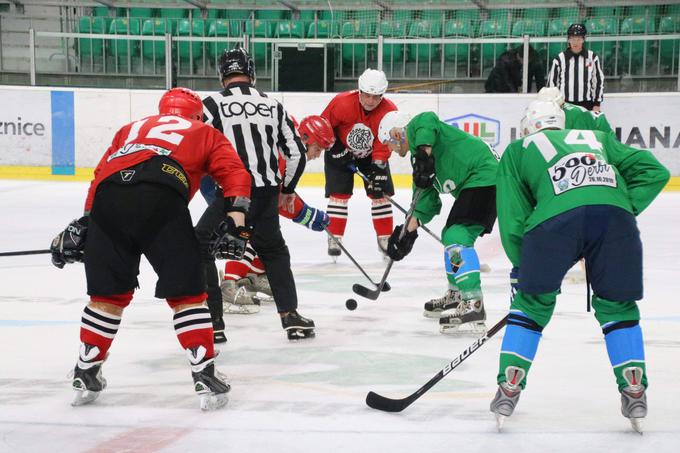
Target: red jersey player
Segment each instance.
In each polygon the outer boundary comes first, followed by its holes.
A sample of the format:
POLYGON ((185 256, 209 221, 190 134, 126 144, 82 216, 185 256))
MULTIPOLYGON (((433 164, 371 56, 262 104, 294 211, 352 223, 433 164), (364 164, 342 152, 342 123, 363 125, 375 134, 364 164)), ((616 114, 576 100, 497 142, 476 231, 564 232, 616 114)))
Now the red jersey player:
MULTIPOLYGON (((368 68, 358 79, 358 89, 338 94, 330 102, 321 115, 329 121, 334 130, 336 141, 330 152, 325 153, 324 161, 325 185, 325 196, 329 199, 327 211, 331 220, 328 230, 340 240, 344 234, 348 215, 348 202, 353 193, 354 174, 353 165, 369 177, 371 184, 364 183, 367 195, 372 199, 372 218, 380 251, 384 254, 393 224, 391 204, 384 198, 384 194, 393 195, 394 189, 388 163, 389 149, 377 139, 380 121, 386 113, 397 109, 394 103, 383 97, 388 85, 384 72, 368 68)), ((335 261, 342 252, 339 247, 329 236, 328 245, 328 253, 335 261)))
POLYGON ((229 386, 215 369, 213 335, 210 314, 206 306, 205 280, 196 238, 187 204, 198 188, 201 177, 208 173, 224 188, 226 214, 214 247, 221 251, 230 250, 234 256, 242 256, 250 233, 243 223, 250 203, 251 179, 235 151, 224 135, 202 122, 203 106, 200 98, 191 90, 176 88, 165 93, 159 103, 159 115, 150 116, 122 127, 96 167, 85 205, 85 216, 73 222, 52 241, 52 262, 61 269, 65 263, 84 261, 90 302, 83 310, 80 333, 81 346, 72 384, 76 394, 73 405, 92 403, 107 385, 100 370, 119 327, 124 309, 131 301, 137 282, 141 254, 145 255, 158 276, 155 293, 156 297, 165 299, 174 312, 174 327, 180 344, 187 353, 196 390, 204 411, 226 405, 229 386))

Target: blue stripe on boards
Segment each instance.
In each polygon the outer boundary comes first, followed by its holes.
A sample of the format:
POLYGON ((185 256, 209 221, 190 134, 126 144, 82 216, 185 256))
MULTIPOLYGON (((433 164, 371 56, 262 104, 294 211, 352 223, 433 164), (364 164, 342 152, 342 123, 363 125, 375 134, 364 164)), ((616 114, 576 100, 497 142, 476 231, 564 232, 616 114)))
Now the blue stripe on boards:
POLYGON ((75 175, 75 138, 74 115, 74 95, 72 91, 51 91, 52 133, 52 174, 57 175, 75 175))

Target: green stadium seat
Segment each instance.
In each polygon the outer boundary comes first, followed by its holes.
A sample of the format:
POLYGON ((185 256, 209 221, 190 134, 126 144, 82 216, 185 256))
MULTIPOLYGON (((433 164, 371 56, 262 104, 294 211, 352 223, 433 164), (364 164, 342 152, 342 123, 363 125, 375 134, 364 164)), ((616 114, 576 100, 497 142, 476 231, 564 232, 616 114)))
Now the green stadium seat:
MULTIPOLYGON (((343 24, 341 28, 340 34, 342 38, 365 38, 369 36, 370 32, 368 23, 364 21, 348 21, 343 24)), ((352 61, 361 62, 365 60, 367 52, 367 44, 343 43, 341 47, 342 51, 342 57, 343 61, 352 63, 352 61)))
MULTIPOLYGON (((207 37, 223 37, 225 38, 230 36, 230 20, 225 19, 208 20, 208 28, 207 37)), ((209 42, 207 45, 207 49, 208 57, 212 60, 217 60, 225 48, 230 47, 230 43, 226 43, 209 42)))
POLYGON ((255 10, 255 18, 257 19, 271 21, 278 21, 285 20, 291 18, 287 11, 281 10, 255 10))
POLYGON ((154 10, 151 8, 129 8, 128 13, 130 18, 142 18, 144 19, 154 17, 154 10))
POLYGON ((675 16, 680 15, 680 4, 673 4, 671 5, 667 5, 666 14, 668 15, 675 16))
MULTIPOLYGON (((424 38, 441 37, 441 24, 437 22, 433 22, 425 20, 412 22, 409 28, 408 36, 412 38, 424 38)), ((440 51, 440 44, 408 44, 408 55, 409 61, 419 61, 428 60, 435 57, 440 51)))
MULTIPOLYGON (((244 33, 256 38, 268 38, 273 37, 272 22, 255 19, 256 20, 249 20, 245 22, 245 28, 244 33)), ((252 45, 253 57, 257 63, 263 62, 270 51, 271 47, 269 44, 263 43, 255 43, 252 45)))
MULTIPOLYGON (((109 30, 106 27, 106 19, 103 17, 79 17, 77 24, 77 32, 82 33, 102 34, 109 30)), ((82 57, 101 57, 103 53, 104 40, 100 39, 83 39, 77 39, 78 47, 77 45, 78 54, 82 57)))
POLYGON ((338 27, 336 22, 329 21, 325 20, 319 20, 310 24, 307 35, 308 38, 326 38, 338 36, 338 27))
MULTIPOLYGON (((679 59, 680 40, 662 40, 659 44, 659 51, 662 65, 666 67, 675 68, 677 70, 679 59)), ((659 33, 664 34, 680 32, 680 13, 673 16, 665 16, 660 19, 659 24, 659 33)))
MULTIPOLYGON (((205 36, 205 20, 201 19, 182 19, 178 21, 177 28, 177 35, 181 37, 201 37, 205 36)), ((203 55, 203 43, 199 42, 178 42, 178 51, 180 59, 186 61, 200 59, 203 55)))
MULTIPOLYGON (((401 38, 406 36, 407 26, 407 22, 403 22, 388 20, 379 22, 376 33, 383 36, 385 38, 401 38)), ((399 62, 403 60, 404 52, 404 44, 385 44, 383 47, 383 61, 388 62, 392 61, 399 62)))
MULTIPOLYGON (((221 11, 217 9, 207 9, 206 19, 216 19, 221 18, 221 11)), ((201 16, 197 16, 195 12, 193 17, 199 17, 201 16)))
POLYGON ((548 48, 548 54, 549 62, 551 62, 558 54, 566 49, 566 34, 568 27, 572 24, 572 20, 568 18, 557 18, 551 20, 548 25, 547 35, 552 37, 556 36, 560 36, 564 37, 564 42, 554 43, 549 43, 548 48))
POLYGON ((657 16, 659 12, 659 8, 655 5, 644 6, 643 4, 639 6, 632 6, 628 8, 627 16, 647 16, 653 18, 657 16))
MULTIPOLYGON (((475 24, 480 21, 480 13, 479 9, 465 9, 459 10, 454 11, 452 18, 458 20, 468 20, 475 24)), ((491 10, 492 12, 495 11, 500 11, 498 10, 491 10)), ((507 18, 507 14, 505 17, 507 18)))
POLYGON ((397 21, 403 22, 407 22, 413 20, 414 16, 414 12, 410 10, 393 10, 392 15, 392 20, 397 21))
MULTIPOLYGON (((471 22, 468 20, 450 20, 445 23, 444 32, 445 37, 469 38, 473 36, 471 22)), ((445 59, 448 61, 457 61, 458 63, 467 62, 469 56, 470 48, 470 44, 456 44, 454 45, 445 45, 444 48, 445 59)))
POLYGON ((525 10, 524 14, 524 18, 527 19, 542 20, 546 21, 550 18, 551 14, 551 10, 548 8, 534 8, 525 10))
MULTIPOLYGON (((508 21, 504 19, 505 20, 485 20, 480 23, 479 37, 490 37, 497 38, 510 36, 510 26, 508 21)), ((496 60, 507 48, 507 44, 501 43, 497 44, 481 44, 481 56, 484 67, 494 66, 496 60)))
POLYGON ((317 18, 315 17, 316 13, 314 10, 301 10, 299 14, 299 20, 305 22, 311 22, 313 21, 317 18))
MULTIPOLYGON (((118 39, 114 40, 109 40, 109 54, 121 60, 128 59, 128 56, 133 57, 139 56, 140 44, 140 40, 125 40, 118 39)), ((109 30, 109 34, 118 34, 123 35, 127 34, 132 35, 141 35, 141 20, 137 18, 128 19, 126 18, 116 18, 111 23, 109 30)))
MULTIPOLYGON (((618 20, 614 17, 599 17, 601 18, 587 20, 585 24, 589 35, 597 36, 608 35, 616 35, 618 32, 618 20)), ((603 42, 588 41, 588 48, 592 50, 605 61, 608 61, 615 56, 615 42, 611 41, 603 42)))
POLYGON ((589 17, 593 18, 608 17, 619 17, 623 15, 623 7, 618 7, 609 6, 607 7, 595 7, 591 8, 589 17))
MULTIPOLYGON (((541 19, 530 19, 526 18, 524 19, 520 19, 514 22, 512 29, 512 36, 520 37, 526 35, 537 37, 545 37, 546 21, 541 19)), ((538 43, 531 46, 537 51, 543 55, 547 48, 546 43, 538 43)))
POLYGON ((109 17, 109 9, 110 8, 101 6, 99 7, 94 7, 92 11, 92 15, 95 17, 109 17))
POLYGON ((578 8, 559 8, 556 17, 562 19, 567 19, 570 23, 575 23, 580 21, 580 14, 578 8))
POLYGON ((429 9, 425 9, 421 11, 421 16, 420 16, 422 20, 427 20, 432 22, 436 22, 443 23, 446 18, 446 10, 429 9))
MULTIPOLYGON (((142 36, 163 36, 167 33, 174 33, 166 19, 156 18, 145 20, 142 25, 142 36)), ((161 41, 142 41, 142 56, 147 59, 152 60, 155 58, 157 62, 164 62, 165 58, 165 42, 161 41)))
POLYGON ((160 17, 164 18, 173 19, 182 19, 188 17, 188 9, 172 8, 162 8, 160 11, 160 17))
POLYGON ((304 27, 304 23, 300 21, 281 21, 276 24, 275 35, 278 38, 299 38, 301 39, 305 37, 304 27))
POLYGON ((251 14, 250 10, 240 9, 228 9, 224 11, 224 18, 229 19, 247 20, 251 18, 251 14))
MULTIPOLYGON (((621 41, 621 50, 619 62, 620 72, 626 72, 630 69, 633 73, 641 69, 643 62, 643 57, 646 48, 646 61, 651 62, 655 60, 654 50, 655 46, 655 42, 648 42, 645 48, 645 41, 621 41)), ((622 35, 635 34, 653 34, 655 31, 655 23, 653 17, 637 16, 635 17, 628 17, 621 22, 620 32, 622 35)))
POLYGON ((349 19, 349 12, 342 10, 321 10, 318 16, 320 20, 329 21, 341 22, 349 19))

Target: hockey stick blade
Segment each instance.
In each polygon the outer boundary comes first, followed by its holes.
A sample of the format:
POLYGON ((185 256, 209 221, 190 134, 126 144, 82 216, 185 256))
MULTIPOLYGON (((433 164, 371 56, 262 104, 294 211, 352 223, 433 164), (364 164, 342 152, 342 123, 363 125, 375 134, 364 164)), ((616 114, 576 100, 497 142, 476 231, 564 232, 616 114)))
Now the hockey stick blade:
POLYGON ((509 316, 506 315, 483 336, 477 340, 458 356, 441 370, 426 383, 415 392, 405 398, 397 399, 388 398, 371 391, 367 394, 366 403, 369 407, 386 412, 401 412, 409 406, 452 371, 506 325, 509 316))
MULTIPOLYGON (((372 290, 360 284, 354 284, 352 288, 354 292, 358 295, 371 300, 376 300, 381 292, 380 288, 372 290)), ((383 291, 386 285, 387 284, 383 285, 383 291)))

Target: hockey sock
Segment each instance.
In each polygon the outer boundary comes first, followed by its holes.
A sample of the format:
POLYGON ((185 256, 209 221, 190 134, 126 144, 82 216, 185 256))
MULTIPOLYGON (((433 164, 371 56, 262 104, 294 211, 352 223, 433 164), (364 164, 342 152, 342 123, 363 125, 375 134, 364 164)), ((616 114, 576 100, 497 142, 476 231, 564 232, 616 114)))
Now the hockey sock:
POLYGON ((520 368, 524 371, 521 381, 512 385, 520 385, 523 389, 526 384, 526 377, 533 361, 542 335, 543 328, 521 311, 511 309, 509 315, 506 329, 502 344, 500 357, 499 370, 497 380, 498 384, 507 381, 506 369, 511 366, 520 368))
POLYGON ((372 207, 371 209, 373 225, 377 236, 390 236, 393 229, 393 218, 392 205, 384 197, 379 199, 372 199, 372 207))
POLYGON ((212 358, 214 355, 213 330, 210 314, 208 308, 203 305, 194 304, 175 313, 173 317, 174 326, 178 340, 184 350, 202 346, 206 349, 205 358, 212 358))
POLYGON ((626 378, 625 370, 631 367, 639 367, 642 371, 642 376, 636 378, 643 386, 647 388, 647 379, 643 337, 641 328, 639 324, 639 311, 636 302, 619 302, 607 300, 593 295, 592 303, 595 310, 596 317, 600 323, 605 339, 607 350, 619 390, 631 384, 626 378))
POLYGON ((447 276, 450 286, 457 286, 465 300, 482 298, 479 257, 473 247, 476 239, 485 229, 480 225, 465 225, 455 224, 445 229, 442 240, 445 245, 444 257, 447 276))
POLYGON ((225 264, 224 280, 234 280, 236 281, 246 277, 250 273, 260 274, 264 273, 264 265, 253 248, 248 243, 244 256, 242 260, 227 260, 225 264))
POLYGON ((327 213, 330 219, 330 223, 328 227, 329 232, 336 236, 343 236, 346 228, 348 213, 348 202, 351 195, 343 194, 332 194, 329 199, 327 213))
MULTIPOLYGON (((112 314, 88 305, 84 308, 81 320, 80 339, 84 345, 95 346, 98 350, 97 356, 91 357, 87 354, 87 361, 99 361, 104 359, 114 339, 119 327, 121 320, 121 316, 112 314)), ((86 347, 87 351, 95 351, 95 349, 86 347)), ((83 358, 83 348, 81 345, 81 358, 83 358)))

